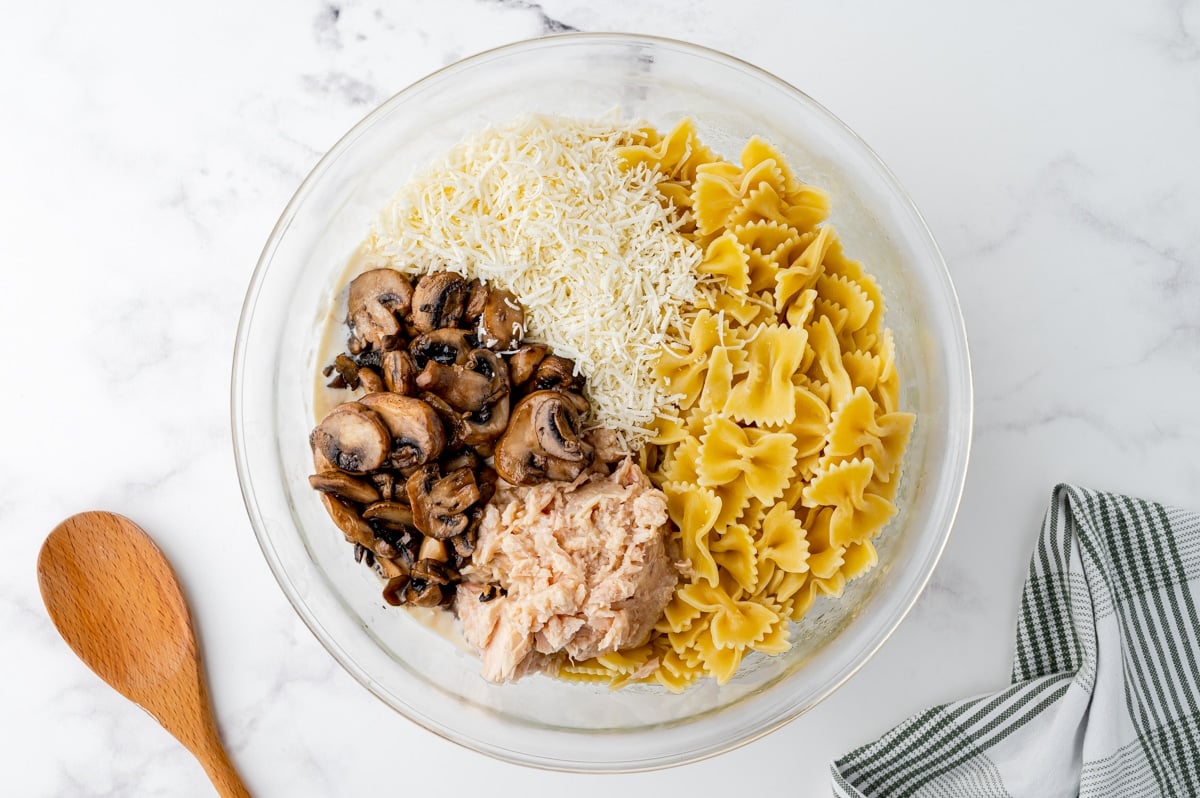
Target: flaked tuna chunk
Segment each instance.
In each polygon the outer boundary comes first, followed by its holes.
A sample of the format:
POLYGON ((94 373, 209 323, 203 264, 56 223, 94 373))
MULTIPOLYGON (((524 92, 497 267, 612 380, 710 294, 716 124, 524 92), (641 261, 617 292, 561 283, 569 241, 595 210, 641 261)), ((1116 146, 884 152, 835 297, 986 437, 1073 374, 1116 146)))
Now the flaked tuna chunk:
POLYGON ((610 477, 593 473, 573 483, 557 482, 499 490, 484 512, 472 565, 465 568, 455 605, 467 641, 481 653, 484 677, 497 682, 510 681, 542 666, 553 655, 563 653, 577 661, 644 643, 673 593, 679 575, 666 547, 668 520, 665 494, 654 488, 639 468, 626 459, 610 477), (488 583, 502 587, 490 601, 479 601, 488 583))

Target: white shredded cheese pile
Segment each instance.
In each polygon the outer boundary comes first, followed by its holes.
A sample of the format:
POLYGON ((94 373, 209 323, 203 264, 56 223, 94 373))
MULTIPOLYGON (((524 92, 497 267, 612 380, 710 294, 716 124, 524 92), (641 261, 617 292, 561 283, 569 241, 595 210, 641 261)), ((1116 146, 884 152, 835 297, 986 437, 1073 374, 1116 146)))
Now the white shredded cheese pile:
POLYGON ((634 127, 610 122, 526 115, 504 126, 486 129, 452 149, 440 163, 405 186, 384 209, 362 252, 366 262, 415 274, 446 268, 512 291, 525 306, 529 340, 547 343, 556 354, 574 359, 587 381, 593 416, 588 425, 614 429, 632 451, 641 444, 653 419, 672 402, 651 374, 664 343, 682 343, 681 308, 695 300, 699 248, 679 234, 659 199, 656 173, 644 166, 626 172, 615 149, 628 141, 634 127))

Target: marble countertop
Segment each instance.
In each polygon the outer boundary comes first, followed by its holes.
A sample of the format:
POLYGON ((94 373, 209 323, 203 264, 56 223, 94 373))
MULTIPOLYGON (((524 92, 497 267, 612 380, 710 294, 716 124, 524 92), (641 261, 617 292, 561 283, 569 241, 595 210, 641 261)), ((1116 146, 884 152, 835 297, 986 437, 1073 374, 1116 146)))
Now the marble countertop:
POLYGON ((39 601, 33 565, 43 536, 66 514, 97 506, 120 510, 151 530, 178 570, 191 602, 225 739, 255 794, 263 796, 367 795, 396 789, 427 794, 461 774, 485 795, 741 794, 753 783, 787 795, 828 795, 827 762, 929 704, 995 688, 1007 679, 1019 589, 1051 486, 1062 480, 1200 508, 1200 4, 1194 1, 957 3, 943 0, 838 4, 782 0, 595 2, 588 0, 241 1, 88 3, 51 1, 8 6, 0 36, 0 143, 0 358, 9 373, 0 472, 0 625, 4 663, 0 689, 0 793, 17 796, 210 796, 202 770, 165 732, 94 677, 59 640, 39 601), (974 363, 977 409, 971 468, 955 532, 931 584, 901 628, 859 674, 809 715, 756 743, 704 763, 651 774, 593 778, 529 771, 461 750, 402 719, 354 682, 303 627, 267 570, 242 507, 229 440, 228 377, 239 306, 260 248, 291 193, 326 149, 376 103, 435 68, 499 43, 571 29, 637 31, 693 40, 754 62, 804 89, 858 131, 899 175, 939 238, 961 297, 974 363))

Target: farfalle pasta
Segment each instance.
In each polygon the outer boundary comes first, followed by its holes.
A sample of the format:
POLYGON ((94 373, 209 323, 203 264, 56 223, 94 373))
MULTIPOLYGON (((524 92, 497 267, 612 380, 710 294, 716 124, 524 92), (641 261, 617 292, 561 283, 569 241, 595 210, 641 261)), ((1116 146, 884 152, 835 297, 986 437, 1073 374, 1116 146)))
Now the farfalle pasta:
POLYGON ((892 333, 882 326, 885 302, 876 281, 856 262, 846 257, 828 216, 829 198, 819 188, 803 183, 776 149, 758 136, 748 140, 737 163, 721 159, 702 144, 687 119, 664 136, 650 131, 621 152, 630 168, 647 165, 660 172, 662 201, 678 216, 681 231, 703 248, 695 309, 685 317, 688 347, 665 348, 655 372, 665 393, 675 396, 678 411, 660 416, 648 441, 660 450, 650 478, 666 492, 679 550, 690 566, 647 644, 628 660, 574 664, 572 674, 619 684, 651 680, 677 691, 708 675, 724 684, 749 653, 777 654, 790 648, 789 624, 802 619, 819 596, 839 597, 848 582, 873 568, 878 558, 872 542, 896 512, 894 500, 903 454, 916 417, 899 409, 899 386, 892 333))

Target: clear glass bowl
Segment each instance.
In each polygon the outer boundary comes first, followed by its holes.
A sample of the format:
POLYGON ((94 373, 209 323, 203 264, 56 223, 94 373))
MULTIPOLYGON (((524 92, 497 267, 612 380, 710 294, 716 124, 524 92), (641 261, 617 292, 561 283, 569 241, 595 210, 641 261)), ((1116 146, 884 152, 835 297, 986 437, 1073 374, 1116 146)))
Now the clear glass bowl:
POLYGON ((299 614, 334 657, 369 690, 405 716, 448 739, 489 755, 521 764, 576 771, 628 771, 663 767, 703 758, 739 746, 802 715, 848 679, 892 633, 928 580, 950 533, 965 476, 973 411, 965 331, 953 287, 930 231, 892 174, 854 133, 804 93, 749 64, 698 46, 656 38, 614 34, 572 34, 519 43, 480 54, 435 73, 397 94, 356 125, 318 164, 288 204, 265 246, 246 297, 238 333, 232 383, 232 422, 238 472, 248 513, 270 568, 299 614), (779 146, 802 177, 830 191, 833 219, 849 254, 865 262, 884 290, 903 383, 902 405, 918 414, 898 498, 899 512, 879 540, 880 564, 836 600, 820 600, 794 632, 795 646, 781 657, 750 657, 732 682, 720 688, 710 680, 678 696, 652 686, 614 691, 536 677, 500 687, 482 680, 476 657, 380 600, 378 583, 368 570, 358 565, 305 480, 312 467, 306 437, 314 422, 313 389, 321 338, 346 262, 378 210, 412 174, 473 130, 528 112, 594 117, 614 111, 667 128, 686 115, 694 119, 706 144, 735 157, 745 139, 758 133, 779 146))

